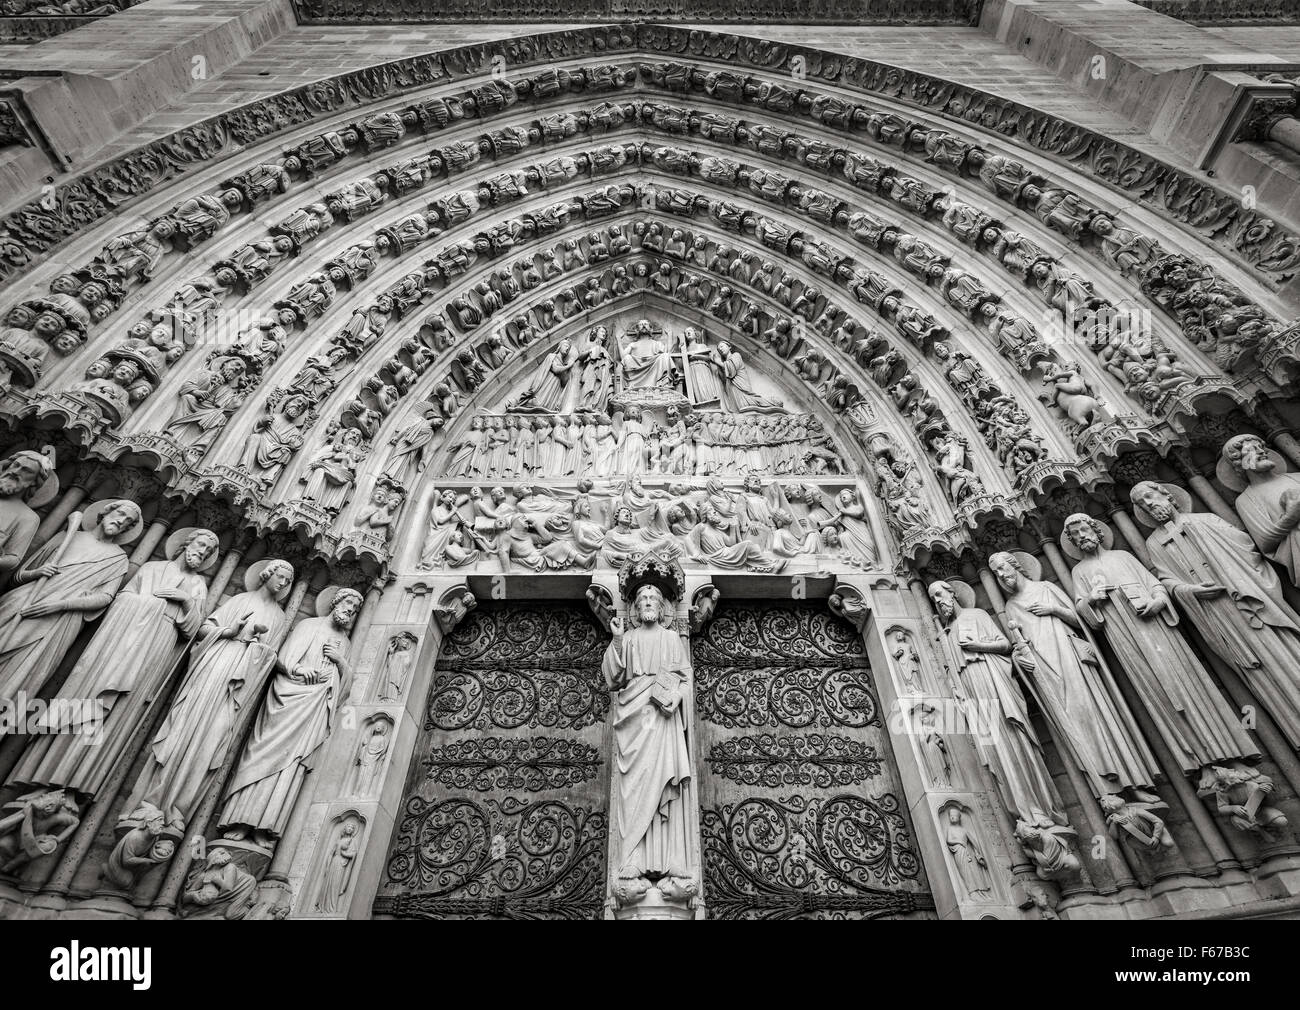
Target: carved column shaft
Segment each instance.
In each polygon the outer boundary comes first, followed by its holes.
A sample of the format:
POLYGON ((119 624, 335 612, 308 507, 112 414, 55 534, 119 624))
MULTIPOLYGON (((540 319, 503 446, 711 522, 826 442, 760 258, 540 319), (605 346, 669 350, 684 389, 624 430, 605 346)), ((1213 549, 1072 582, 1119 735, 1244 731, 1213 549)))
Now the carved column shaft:
POLYGON ((1187 481, 1190 487, 1200 498, 1209 510, 1231 525, 1239 529, 1244 528, 1235 511, 1194 464, 1185 450, 1172 451, 1167 458, 1187 481))
POLYGON ((219 605, 230 580, 255 538, 251 531, 244 531, 237 534, 233 544, 219 565, 209 587, 208 604, 208 612, 211 613, 219 605))
POLYGON ((1256 408, 1255 416, 1265 429, 1265 437, 1286 457, 1293 468, 1300 468, 1300 442, 1296 438, 1291 427, 1285 421, 1271 403, 1265 402, 1256 408))
POLYGON ((74 483, 66 490, 40 523, 28 548, 29 557, 58 531, 64 527, 70 514, 81 506, 91 492, 100 490, 112 477, 95 465, 87 464, 79 469, 74 483))

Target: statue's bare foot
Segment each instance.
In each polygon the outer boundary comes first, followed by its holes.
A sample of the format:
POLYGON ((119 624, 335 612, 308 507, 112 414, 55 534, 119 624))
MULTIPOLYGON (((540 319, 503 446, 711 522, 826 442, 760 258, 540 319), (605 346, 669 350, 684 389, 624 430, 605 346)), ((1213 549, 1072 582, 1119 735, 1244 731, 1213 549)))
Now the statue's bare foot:
POLYGON ((248 831, 245 827, 239 826, 235 826, 228 829, 222 833, 222 838, 226 840, 237 841, 242 841, 247 837, 248 831))

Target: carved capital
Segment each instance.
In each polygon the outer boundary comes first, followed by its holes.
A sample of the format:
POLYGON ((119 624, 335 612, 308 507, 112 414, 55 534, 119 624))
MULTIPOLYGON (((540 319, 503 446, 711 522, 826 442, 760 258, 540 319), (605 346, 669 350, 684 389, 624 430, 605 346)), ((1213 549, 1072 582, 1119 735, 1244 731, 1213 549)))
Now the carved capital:
POLYGON ((1262 401, 1254 408, 1253 417, 1264 429, 1265 437, 1271 441, 1280 435, 1293 433, 1296 429, 1284 419, 1273 404, 1269 401, 1262 401))
POLYGON ((1187 449, 1179 447, 1169 452, 1166 458, 1179 474, 1189 481, 1205 477, 1205 473, 1193 461, 1187 449))

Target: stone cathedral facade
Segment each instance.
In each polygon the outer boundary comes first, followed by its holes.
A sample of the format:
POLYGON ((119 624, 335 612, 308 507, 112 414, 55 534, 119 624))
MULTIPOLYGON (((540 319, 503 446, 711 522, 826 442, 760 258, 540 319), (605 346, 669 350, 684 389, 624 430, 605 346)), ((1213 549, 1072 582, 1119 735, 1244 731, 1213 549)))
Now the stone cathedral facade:
POLYGON ((168 0, 50 3, 14 0, 0 24, 0 918, 29 918, 1030 918, 1290 917, 1300 905, 1300 21, 1286 0, 842 0, 655 3, 537 0, 508 11, 476 0, 168 0))

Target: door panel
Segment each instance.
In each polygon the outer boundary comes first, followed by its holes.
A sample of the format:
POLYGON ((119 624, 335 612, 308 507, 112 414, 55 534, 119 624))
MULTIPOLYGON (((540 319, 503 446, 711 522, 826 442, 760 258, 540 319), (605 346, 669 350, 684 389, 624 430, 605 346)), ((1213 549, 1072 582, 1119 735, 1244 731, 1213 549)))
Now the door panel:
POLYGON ((607 838, 607 718, 609 699, 599 667, 608 638, 582 606, 558 604, 487 604, 471 612, 443 642, 425 713, 375 912, 406 917, 465 918, 591 919, 603 916, 607 838))
POLYGON ((862 639, 850 626, 816 604, 724 603, 704 630, 692 637, 700 763, 704 900, 711 918, 877 918, 933 908, 912 837, 862 639))

